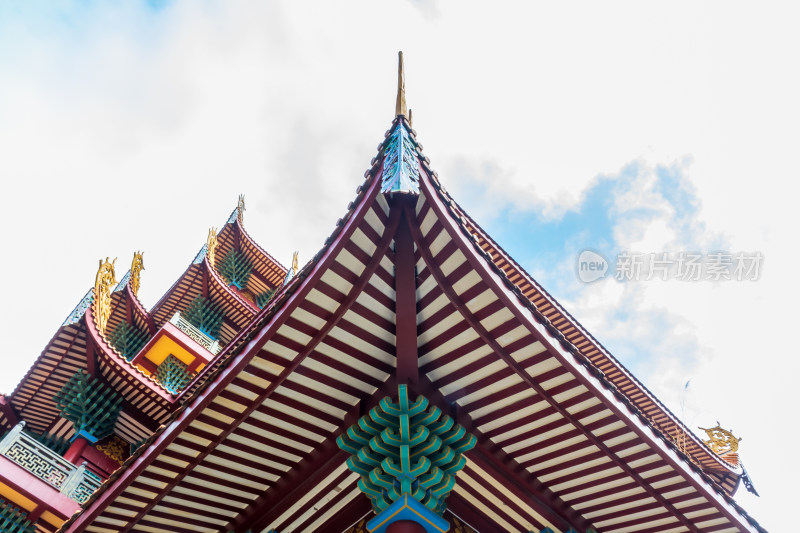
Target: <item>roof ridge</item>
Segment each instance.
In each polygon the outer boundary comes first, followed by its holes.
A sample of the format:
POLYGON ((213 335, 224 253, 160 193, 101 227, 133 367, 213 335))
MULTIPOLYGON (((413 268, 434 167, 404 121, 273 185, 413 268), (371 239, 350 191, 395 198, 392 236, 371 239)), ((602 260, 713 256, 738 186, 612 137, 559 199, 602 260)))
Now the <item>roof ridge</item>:
MULTIPOLYGON (((507 252, 479 226, 469 214, 444 190, 444 193, 475 229, 481 233, 481 237, 500 253, 506 261, 513 265, 526 280, 555 308, 591 342, 622 373, 666 414, 668 418, 672 420, 682 427, 689 436, 708 453, 709 457, 715 459, 723 466, 728 466, 732 473, 736 473, 734 466, 723 460, 706 447, 704 443, 690 430, 682 420, 678 417, 653 394, 645 384, 637 378, 587 329, 540 284, 507 252)), ((516 286, 515 282, 508 280, 512 283, 516 286)))
MULTIPOLYGON (((707 483, 708 487, 719 495, 756 528, 763 532, 763 528, 736 503, 734 498, 730 495, 704 470, 690 459, 687 454, 679 449, 676 443, 669 439, 659 428, 654 425, 630 398, 626 395, 586 356, 539 310, 505 274, 503 270, 494 263, 490 254, 484 250, 480 248, 474 237, 460 221, 454 221, 472 244, 478 254, 482 256, 490 270, 497 274, 503 282, 516 297, 520 303, 530 311, 534 319, 540 323, 551 337, 566 351, 575 357, 578 363, 585 367, 598 381, 622 406, 627 407, 632 414, 639 419, 642 426, 650 429, 653 436, 665 443, 668 449, 674 451, 679 459, 692 471, 699 475, 702 480, 707 483)), ((444 211, 450 211, 455 214, 453 208, 454 201, 444 192, 440 191, 438 185, 434 185, 435 193, 447 196, 439 199, 449 208, 444 211)))

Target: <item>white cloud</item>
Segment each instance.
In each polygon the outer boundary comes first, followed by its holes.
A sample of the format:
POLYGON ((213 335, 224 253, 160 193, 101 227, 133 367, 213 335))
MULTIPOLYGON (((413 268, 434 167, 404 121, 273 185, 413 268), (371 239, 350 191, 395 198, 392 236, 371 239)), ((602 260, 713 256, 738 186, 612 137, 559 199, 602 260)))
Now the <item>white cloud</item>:
POLYGON ((221 224, 242 192, 248 196, 247 228, 269 251, 287 263, 294 248, 306 259, 314 254, 348 203, 393 114, 396 50, 405 50, 408 98, 422 142, 444 182, 453 190, 466 161, 497 161, 473 179, 488 183, 491 201, 482 206, 487 216, 509 201, 517 210, 538 209, 552 220, 575 208, 598 175, 613 175, 631 160, 686 169, 702 208, 689 225, 676 221, 668 203, 647 187, 617 201, 652 205, 657 216, 618 229, 617 241, 649 251, 686 242, 686 228, 701 243, 720 236, 734 250, 761 250, 766 257, 763 278, 757 283, 700 284, 648 283, 635 288, 603 286, 574 301, 578 315, 602 338, 633 336, 632 346, 649 351, 648 338, 659 338, 654 374, 645 380, 673 406, 685 373, 693 373, 693 405, 743 434, 742 454, 764 498, 747 505, 768 528, 789 523, 788 461, 774 451, 773 436, 790 421, 798 354, 790 337, 797 299, 796 188, 800 84, 793 54, 799 47, 794 5, 684 2, 655 6, 638 2, 547 4, 437 2, 422 10, 412 3, 267 3, 178 1, 154 12, 143 4, 64 2, 46 9, 19 3, 0 6, 0 174, 5 185, 0 203, 6 253, 0 271, 5 298, 0 323, 7 364, 0 389, 10 390, 93 280, 97 258, 117 255, 124 266, 135 248, 146 250, 142 298, 150 306, 183 270, 203 242, 208 226, 221 224), (674 366, 671 354, 694 348, 689 366, 674 366), (608 310, 627 307, 632 311, 619 323, 608 310), (676 329, 660 337, 653 324, 676 329))

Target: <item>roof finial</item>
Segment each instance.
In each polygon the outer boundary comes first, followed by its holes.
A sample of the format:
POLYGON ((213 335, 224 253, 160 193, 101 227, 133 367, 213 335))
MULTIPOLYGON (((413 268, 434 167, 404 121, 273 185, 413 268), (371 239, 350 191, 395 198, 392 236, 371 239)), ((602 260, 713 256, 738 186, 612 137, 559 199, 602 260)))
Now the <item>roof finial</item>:
POLYGON ((404 75, 403 52, 399 50, 398 54, 399 58, 398 69, 398 82, 396 106, 396 116, 401 116, 408 117, 405 94, 405 79, 404 75))
POLYGON ((97 328, 100 333, 104 335, 108 321, 111 315, 112 291, 117 282, 115 276, 114 264, 117 258, 110 262, 107 257, 105 261, 99 259, 99 267, 96 275, 96 279, 94 291, 93 312, 97 328))
POLYGON ((140 287, 140 274, 143 269, 144 271, 143 258, 143 252, 134 252, 131 268, 131 273, 130 286, 133 293, 138 296, 138 291, 140 287))
POLYGON ((218 245, 217 234, 216 228, 212 227, 209 230, 207 239, 206 248, 206 255, 208 259, 209 264, 213 267, 215 266, 215 252, 218 245))
POLYGON ((243 223, 243 214, 246 209, 245 206, 245 198, 244 194, 240 194, 239 197, 237 207, 237 217, 240 223, 243 223))

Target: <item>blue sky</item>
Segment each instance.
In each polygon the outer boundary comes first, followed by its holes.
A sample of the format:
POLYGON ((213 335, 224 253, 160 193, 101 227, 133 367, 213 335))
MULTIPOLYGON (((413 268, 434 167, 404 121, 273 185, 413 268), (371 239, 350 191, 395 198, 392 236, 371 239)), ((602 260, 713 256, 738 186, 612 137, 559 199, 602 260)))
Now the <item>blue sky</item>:
POLYGON ((789 421, 800 353, 783 343, 783 332, 793 331, 797 290, 796 210, 792 188, 800 172, 795 154, 800 141, 800 83, 794 51, 800 49, 796 8, 785 4, 722 2, 531 4, 440 1, 328 4, 175 1, 167 2, 5 2, 0 5, 0 175, 6 185, 0 203, 5 248, 14 259, 0 262, 5 297, 0 326, 9 358, 0 389, 9 391, 93 281, 98 258, 109 256, 127 265, 134 250, 146 251, 141 300, 152 306, 191 260, 211 227, 226 219, 241 192, 247 195, 247 230, 284 264, 299 249, 301 262, 314 255, 345 208, 393 116, 397 49, 405 53, 407 97, 424 150, 456 199, 575 316, 676 412, 685 399, 685 417, 692 427, 719 420, 745 438, 742 453, 763 498, 742 501, 769 529, 788 523, 792 492, 784 489, 786 463, 774 451, 774 429, 789 421), (584 247, 605 253, 727 249, 764 252, 763 278, 749 283, 599 282, 584 286, 575 277, 575 259, 584 247), (770 391, 769 400, 745 392, 760 387, 770 391), (688 376, 693 384, 688 394, 681 392, 688 376))
MULTIPOLYGON (((651 167, 642 160, 625 164, 618 173, 595 176, 580 194, 577 203, 546 216, 542 210, 543 200, 534 199, 530 205, 512 204, 501 196, 493 196, 490 182, 480 180, 463 161, 450 170, 451 189, 468 212, 473 213, 485 230, 549 292, 579 317, 581 309, 576 302, 590 288, 578 278, 576 264, 580 251, 592 250, 606 258, 612 265, 606 279, 594 283, 631 284, 627 289, 630 294, 615 305, 609 305, 605 310, 609 320, 622 324, 635 320, 647 322, 647 339, 605 333, 602 329, 589 329, 635 374, 645 380, 656 370, 656 359, 662 353, 650 346, 652 342, 675 349, 680 355, 673 355, 689 372, 698 350, 696 338, 682 338, 677 346, 672 327, 681 319, 662 306, 644 311, 631 303, 638 291, 637 283, 614 280, 613 264, 617 255, 624 252, 659 252, 702 251, 726 249, 725 239, 720 235, 709 235, 700 216, 700 202, 687 175, 691 160, 651 167), (633 250, 628 246, 630 235, 619 235, 622 227, 639 235, 654 221, 663 218, 675 234, 661 249, 633 250), (619 199, 630 195, 633 190, 639 190, 635 201, 620 205, 619 199)), ((483 172, 491 171, 492 165, 482 165, 483 172)))

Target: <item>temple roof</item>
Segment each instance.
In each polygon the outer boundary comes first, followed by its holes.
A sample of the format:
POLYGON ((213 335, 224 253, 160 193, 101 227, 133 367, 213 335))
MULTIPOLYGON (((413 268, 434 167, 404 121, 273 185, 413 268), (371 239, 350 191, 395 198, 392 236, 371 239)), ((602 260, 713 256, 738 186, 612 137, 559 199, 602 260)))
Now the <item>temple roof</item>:
POLYGON ((322 249, 226 347, 217 364, 208 366, 184 404, 92 498, 84 511, 65 525, 63 531, 147 531, 167 527, 173 531, 263 530, 340 532, 371 512, 370 503, 355 484, 359 476, 346 468, 347 455, 335 446, 336 437, 400 384, 429 399, 478 438, 447 502, 449 512, 478 531, 578 530, 621 531, 762 531, 710 474, 716 469, 733 471, 720 461, 701 458, 706 451, 680 449, 640 406, 681 425, 526 274, 502 252, 443 190, 404 115, 396 117, 356 197, 322 249), (413 157, 416 187, 396 187, 394 155, 407 149, 413 157))
POLYGON ((226 343, 233 339, 239 331, 249 324, 259 309, 253 300, 255 295, 278 287, 286 275, 287 269, 261 248, 244 229, 237 207, 217 234, 214 264, 210 260, 207 242, 201 249, 193 261, 160 300, 156 303, 151 312, 156 325, 160 327, 172 317, 176 311, 182 309, 197 296, 206 296, 217 306, 226 308, 226 315, 221 331, 221 340, 226 343), (234 250, 240 251, 249 261, 253 268, 249 278, 246 294, 234 287, 223 279, 218 268, 221 260, 234 250))
MULTIPOLYGON (((70 314, 12 393, 4 399, 7 405, 0 412, 0 424, 8 429, 17 417, 26 421, 30 430, 69 438, 75 433, 70 422, 62 417, 52 398, 76 371, 84 371, 100 376, 125 398, 125 406, 118 420, 116 433, 130 443, 142 441, 167 419, 179 398, 155 379, 130 363, 109 341, 109 334, 119 326, 127 323, 151 336, 197 295, 206 294, 212 302, 225 310, 226 318, 221 330, 221 340, 227 343, 249 324, 260 308, 252 301, 253 293, 233 289, 207 261, 205 245, 199 255, 149 313, 140 302, 133 286, 139 279, 129 271, 111 288, 109 310, 105 332, 99 331, 93 312, 94 289, 90 289, 70 314)), ((251 239, 242 223, 243 198, 238 206, 234 209, 217 237, 217 257, 223 257, 232 250, 240 250, 253 269, 247 286, 260 293, 278 286, 285 276, 286 269, 251 239)))

